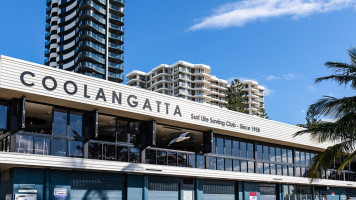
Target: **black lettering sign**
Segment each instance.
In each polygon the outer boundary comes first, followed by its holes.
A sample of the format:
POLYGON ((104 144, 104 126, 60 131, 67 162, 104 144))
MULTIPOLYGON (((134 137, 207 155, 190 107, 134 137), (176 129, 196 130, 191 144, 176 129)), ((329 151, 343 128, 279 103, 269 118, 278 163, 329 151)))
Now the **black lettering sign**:
POLYGON ((42 84, 45 89, 51 91, 55 90, 57 87, 57 81, 51 76, 47 76, 42 79, 42 84), (52 87, 48 87, 46 83, 47 83, 47 80, 51 80, 53 82, 53 86, 52 87))
POLYGON ((67 94, 72 95, 76 94, 78 89, 76 84, 72 81, 66 81, 64 84, 64 89, 67 94), (72 92, 68 90, 68 84, 71 84, 74 88, 74 90, 72 92))

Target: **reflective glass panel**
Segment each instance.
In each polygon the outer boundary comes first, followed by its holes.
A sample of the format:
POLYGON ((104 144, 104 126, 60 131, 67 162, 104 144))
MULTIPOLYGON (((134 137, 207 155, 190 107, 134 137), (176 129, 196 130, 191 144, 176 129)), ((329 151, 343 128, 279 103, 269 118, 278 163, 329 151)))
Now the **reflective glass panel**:
POLYGON ((216 157, 209 157, 209 169, 214 169, 215 171, 216 167, 216 157))
POLYGON ((253 146, 255 146, 251 143, 248 143, 247 149, 248 157, 248 158, 253 159, 254 159, 254 150, 253 146))
POLYGON ((263 158, 263 150, 262 145, 257 145, 257 160, 262 160, 263 158))
POLYGON ((97 140, 111 142, 116 142, 116 117, 109 116, 103 115, 99 115, 98 118, 98 138, 95 139, 97 140))
POLYGON ((1 105, 0 106, 0 129, 4 130, 7 129, 7 106, 1 105))
POLYGON ((139 148, 130 147, 129 150, 130 150, 129 155, 129 162, 135 163, 139 163, 141 160, 141 153, 139 148))
POLYGON ((53 115, 53 123, 52 127, 53 131, 53 135, 67 135, 67 111, 65 110, 55 109, 53 115))
POLYGON ((232 146, 231 142, 233 141, 226 139, 225 140, 225 155, 231 156, 232 154, 232 146))
POLYGON ((244 142, 240 142, 240 156, 242 157, 246 157, 247 156, 246 147, 246 143, 244 142))
POLYGON ((301 168, 300 167, 296 167, 295 170, 295 176, 300 177, 301 175, 301 168))
POLYGON ((276 165, 274 164, 270 164, 270 170, 272 175, 276 175, 276 165))
POLYGON ((216 153, 221 155, 224 154, 224 140, 221 138, 217 138, 217 152, 216 153))
POLYGON ((101 160, 102 158, 102 145, 97 143, 89 143, 89 153, 88 157, 91 159, 97 159, 101 160))
POLYGON ((195 156, 194 154, 188 154, 189 161, 188 166, 189 167, 195 168, 196 167, 195 156))
POLYGON ((239 142, 237 141, 233 141, 233 156, 238 157, 239 157, 239 142))
POLYGON ((224 158, 217 158, 217 170, 224 170, 225 169, 224 162, 224 158))
MULTIPOLYGON (((48 135, 52 134, 52 123, 53 125, 52 116, 53 108, 54 107, 35 103, 28 102, 26 103, 25 118, 25 127, 23 130, 26 132, 38 133, 43 134, 48 134, 48 135)), ((65 135, 66 133, 64 129, 65 135)), ((64 126, 66 127, 65 123, 64 126)))
POLYGON ((293 163, 293 151, 289 149, 288 150, 288 163, 293 163))
POLYGON ((306 165, 309 165, 310 161, 310 153, 307 152, 306 155, 306 165))
POLYGON ((156 150, 148 150, 147 148, 146 153, 145 163, 148 164, 156 164, 156 150))
POLYGON ((282 166, 280 165, 276 165, 277 169, 276 167, 277 171, 277 175, 283 175, 282 168, 282 166))
POLYGON ((282 161, 281 156, 281 149, 280 148, 276 148, 276 162, 281 162, 282 161))
MULTIPOLYGON (((84 154, 83 153, 83 142, 77 141, 69 141, 69 146, 68 150, 69 148, 68 156, 71 157, 75 157, 82 158, 84 154)), ((115 161, 115 156, 114 159, 115 161)))
POLYGON ((130 143, 136 143, 137 137, 139 135, 140 129, 140 123, 138 122, 130 122, 130 130, 129 128, 130 134, 130 143))
POLYGON ((157 151, 157 164, 162 165, 167 165, 167 152, 165 151, 157 151))
POLYGON ((293 170, 293 166, 289 165, 288 168, 288 176, 293 176, 294 174, 293 170))
POLYGON ((83 125, 82 118, 82 113, 76 112, 72 112, 71 110, 70 115, 70 124, 69 133, 71 137, 82 137, 82 123, 83 125))
POLYGON ((262 174, 263 174, 263 163, 258 162, 257 165, 257 173, 262 174))
POLYGON ((112 145, 108 145, 104 144, 104 160, 108 160, 115 161, 116 159, 116 154, 115 152, 116 146, 112 145))
POLYGON ((126 162, 128 162, 128 147, 117 146, 117 161, 126 162))
POLYGON ((254 171, 255 167, 254 164, 255 166, 255 162, 251 161, 248 161, 248 173, 255 173, 255 169, 254 171))
POLYGON ((285 200, 289 200, 289 196, 288 185, 283 185, 283 196, 284 194, 283 199, 285 200))
POLYGON ((225 158, 225 170, 228 171, 232 171, 232 159, 225 158))
POLYGON ((243 160, 240 161, 240 166, 241 172, 247 172, 247 161, 243 160))
POLYGON ((269 161, 267 160, 271 159, 269 157, 269 147, 267 146, 263 146, 263 160, 269 161))
POLYGON ((287 165, 283 165, 283 176, 288 176, 288 169, 287 165))
POLYGON ((118 131, 118 141, 121 142, 128 142, 128 122, 123 120, 119 120, 117 121, 118 125, 117 129, 118 131))
POLYGON ((16 153, 22 153, 29 154, 33 154, 33 136, 21 135, 17 134, 16 137, 16 153))
POLYGON ((183 167, 187 167, 187 154, 183 153, 179 153, 177 154, 178 158, 178 166, 183 167))
POLYGON ((239 172, 240 170, 240 164, 239 160, 234 159, 233 162, 233 171, 235 171, 239 172))
POLYGON ((51 146, 50 142, 51 142, 50 138, 44 137, 35 137, 35 154, 44 155, 50 155, 50 148, 51 146))
POLYGON ((282 149, 282 162, 286 163, 287 161, 287 150, 286 149, 282 149))
POLYGON ((270 147, 270 161, 275 162, 276 161, 275 148, 276 147, 270 147))
POLYGON ((206 168, 205 167, 205 156, 203 155, 196 155, 197 162, 197 166, 195 167, 202 169, 206 168))
POLYGON ((173 166, 177 166, 177 153, 173 152, 168 152, 168 165, 173 166))
POLYGON ((299 151, 295 151, 295 163, 296 165, 300 165, 300 152, 299 151))
POLYGON ((270 174, 270 167, 269 163, 264 163, 264 174, 270 174))
POLYGON ((53 139, 52 154, 52 155, 57 156, 64 156, 65 158, 67 151, 67 140, 59 139, 53 139))
POLYGON ((300 154, 301 160, 300 159, 301 165, 306 165, 305 158, 305 152, 301 152, 300 154))

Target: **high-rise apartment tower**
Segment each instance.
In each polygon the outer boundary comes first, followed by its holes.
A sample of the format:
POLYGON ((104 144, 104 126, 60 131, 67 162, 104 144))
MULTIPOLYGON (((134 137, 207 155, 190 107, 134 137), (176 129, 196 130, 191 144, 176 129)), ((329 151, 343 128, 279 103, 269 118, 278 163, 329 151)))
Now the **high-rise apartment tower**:
MULTIPOLYGON (((229 83, 226 80, 220 79, 210 74, 211 72, 210 66, 203 64, 193 64, 183 61, 179 61, 171 65, 162 64, 154 68, 149 72, 147 73, 136 70, 130 72, 126 75, 127 81, 127 85, 142 88, 153 91, 197 102, 223 107, 226 105, 225 94, 229 83)), ((261 115, 265 107, 264 95, 265 87, 258 85, 258 82, 251 80, 243 80, 242 82, 243 86, 244 100, 246 104, 246 114, 255 115, 261 115)))
POLYGON ((120 83, 124 80, 123 71, 123 45, 124 41, 123 37, 124 33, 124 0, 46 0, 47 5, 46 14, 47 12, 46 23, 47 21, 45 39, 46 37, 45 65, 75 72, 95 77, 120 83))

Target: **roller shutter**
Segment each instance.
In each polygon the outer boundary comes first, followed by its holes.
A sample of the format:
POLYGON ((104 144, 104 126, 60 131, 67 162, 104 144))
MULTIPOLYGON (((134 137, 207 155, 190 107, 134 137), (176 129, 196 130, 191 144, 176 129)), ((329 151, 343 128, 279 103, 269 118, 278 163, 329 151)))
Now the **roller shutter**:
POLYGON ((179 198, 179 179, 175 178, 157 177, 149 177, 148 180, 148 200, 178 200, 179 198))
POLYGON ((218 200, 216 199, 223 200, 235 200, 235 184, 234 182, 230 182, 224 181, 225 182, 215 181, 204 181, 203 184, 203 199, 206 200, 218 200))

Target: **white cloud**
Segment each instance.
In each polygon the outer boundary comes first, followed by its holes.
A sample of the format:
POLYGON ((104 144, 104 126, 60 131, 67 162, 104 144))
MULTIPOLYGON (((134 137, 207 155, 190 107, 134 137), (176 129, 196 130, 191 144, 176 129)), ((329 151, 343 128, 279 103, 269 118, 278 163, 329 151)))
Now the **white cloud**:
POLYGON ((235 26, 242 26, 250 22, 258 20, 288 16, 294 18, 298 18, 307 16, 318 13, 324 13, 344 9, 350 7, 356 7, 356 0, 243 0, 232 3, 225 4, 213 10, 213 14, 200 20, 199 22, 189 28, 188 30, 211 29, 220 29, 235 26))
POLYGON ((312 85, 308 87, 308 91, 313 92, 315 92, 317 89, 317 87, 313 85, 312 85))
POLYGON ((302 113, 303 113, 307 112, 304 110, 299 111, 302 113))
POLYGON ((273 90, 272 90, 266 87, 267 86, 261 86, 265 88, 264 94, 266 95, 264 96, 270 96, 272 95, 277 91, 273 90))
POLYGON ((268 75, 266 78, 266 80, 270 81, 271 80, 277 80, 282 79, 280 77, 272 75, 268 75))
POLYGON ((266 78, 264 79, 268 81, 277 80, 283 79, 286 80, 291 80, 296 78, 296 75, 292 73, 288 74, 284 74, 279 76, 273 75, 269 75, 265 76, 263 75, 260 77, 266 78))

